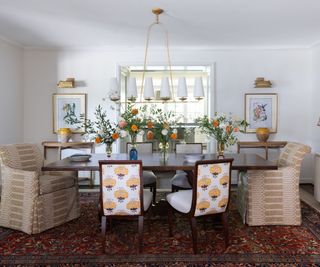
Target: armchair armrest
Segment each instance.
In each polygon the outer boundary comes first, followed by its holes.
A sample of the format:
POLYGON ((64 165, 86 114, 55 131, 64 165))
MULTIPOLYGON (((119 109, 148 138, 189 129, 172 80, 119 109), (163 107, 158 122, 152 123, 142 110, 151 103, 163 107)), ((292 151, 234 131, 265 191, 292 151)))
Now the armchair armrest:
POLYGON ((23 194, 26 192, 31 196, 37 196, 39 193, 39 173, 35 171, 29 171, 17 169, 12 168, 3 164, 1 167, 2 185, 2 190, 3 196, 7 194, 7 193, 18 192, 19 194, 23 194))

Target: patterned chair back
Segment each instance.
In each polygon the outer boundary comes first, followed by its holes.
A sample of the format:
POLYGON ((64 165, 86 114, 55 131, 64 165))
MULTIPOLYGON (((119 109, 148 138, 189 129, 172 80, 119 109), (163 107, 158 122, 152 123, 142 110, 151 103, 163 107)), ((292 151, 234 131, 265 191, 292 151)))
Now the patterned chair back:
POLYGON ((100 183, 101 205, 104 216, 120 216, 143 215, 144 211, 143 206, 143 184, 141 180, 142 174, 142 161, 132 161, 108 160, 106 161, 99 161, 100 173, 100 183))
POLYGON ((180 143, 176 144, 176 153, 179 154, 189 153, 190 154, 202 154, 202 144, 200 143, 190 143, 182 144, 184 143, 180 143))
POLYGON ((196 162, 195 171, 194 184, 197 184, 193 188, 193 196, 191 212, 195 217, 200 216, 211 214, 222 213, 226 211, 228 207, 230 195, 231 165, 232 166, 233 159, 221 159, 217 160, 213 160, 201 161, 196 162))
POLYGON ((303 159, 305 155, 306 154, 311 152, 311 148, 308 146, 303 144, 297 143, 287 143, 287 144, 283 149, 280 154, 279 159, 279 167, 292 166, 293 166, 300 171, 301 164, 303 159))
POLYGON ((41 152, 39 148, 36 144, 13 144, 9 145, 4 145, 0 146, 0 163, 14 169, 18 169, 28 171, 36 171, 40 173, 43 165, 43 157, 41 152))
MULTIPOLYGON (((149 142, 140 142, 136 143, 136 148, 138 152, 138 153, 143 154, 149 154, 153 152, 153 143, 149 142)), ((127 152, 131 150, 132 145, 131 143, 127 143, 127 152)))

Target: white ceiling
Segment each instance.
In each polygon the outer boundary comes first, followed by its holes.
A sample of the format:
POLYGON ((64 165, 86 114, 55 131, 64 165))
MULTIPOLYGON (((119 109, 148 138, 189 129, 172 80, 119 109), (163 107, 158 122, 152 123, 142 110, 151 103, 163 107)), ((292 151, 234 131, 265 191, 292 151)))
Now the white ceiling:
MULTIPOLYGON (((144 47, 147 28, 154 20, 154 16, 150 10, 155 7, 160 7, 165 10, 165 14, 161 15, 160 20, 168 29, 170 38, 170 45, 178 47, 187 46, 226 48, 241 47, 285 47, 310 47, 320 41, 320 0, 315 0, 0 0, 0 37, 31 47, 90 47, 109 46, 144 47)), ((160 30, 153 32, 151 46, 163 45, 160 30)))

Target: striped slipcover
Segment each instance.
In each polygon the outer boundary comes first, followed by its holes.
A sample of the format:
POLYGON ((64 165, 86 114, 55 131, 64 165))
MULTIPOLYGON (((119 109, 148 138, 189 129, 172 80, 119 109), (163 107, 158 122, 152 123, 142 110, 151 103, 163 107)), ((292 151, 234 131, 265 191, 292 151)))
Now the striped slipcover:
POLYGON ((281 152, 278 161, 279 166, 278 170, 251 170, 246 173, 241 173, 239 177, 238 190, 238 208, 246 223, 251 226, 264 225, 301 225, 301 214, 299 190, 299 184, 301 164, 303 159, 306 154, 311 152, 311 147, 297 143, 288 143, 281 152))
POLYGON ((74 219, 80 217, 79 198, 77 180, 75 176, 67 176, 47 174, 41 172, 41 168, 43 164, 43 158, 40 149, 35 144, 16 144, 14 145, 6 145, 0 146, 0 157, 2 184, 0 211, 0 226, 22 231, 29 234, 36 234, 74 219))

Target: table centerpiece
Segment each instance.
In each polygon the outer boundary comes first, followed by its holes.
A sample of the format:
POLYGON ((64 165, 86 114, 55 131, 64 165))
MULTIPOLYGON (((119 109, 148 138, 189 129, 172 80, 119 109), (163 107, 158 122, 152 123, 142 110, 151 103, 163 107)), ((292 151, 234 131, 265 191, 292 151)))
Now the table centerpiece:
POLYGON ((177 140, 177 129, 172 126, 176 124, 175 119, 173 112, 165 112, 161 109, 151 108, 150 113, 149 111, 150 116, 147 120, 147 134, 146 136, 147 140, 151 140, 155 138, 159 141, 159 148, 161 155, 161 160, 167 160, 169 147, 169 140, 177 140))
POLYGON ((227 146, 235 144, 237 140, 236 133, 239 132, 244 132, 244 128, 249 124, 244 120, 242 120, 236 117, 231 115, 227 116, 226 114, 222 113, 221 114, 215 113, 213 118, 209 118, 208 116, 201 117, 196 119, 196 123, 197 123, 202 133, 211 136, 215 138, 217 142, 217 152, 219 157, 224 157, 224 151, 227 146))
POLYGON ((106 146, 106 152, 108 157, 110 157, 112 153, 112 146, 113 142, 119 138, 119 131, 115 124, 111 123, 109 119, 107 119, 107 115, 106 110, 105 112, 99 104, 96 108, 94 115, 95 115, 95 120, 93 121, 89 119, 82 119, 82 123, 81 128, 84 128, 84 133, 82 134, 93 135, 92 139, 94 139, 96 144, 105 144, 106 146))
POLYGON ((120 137, 125 138, 129 133, 131 140, 131 148, 129 152, 129 156, 130 160, 137 160, 138 158, 138 152, 136 148, 137 139, 137 135, 139 134, 143 134, 144 132, 143 130, 146 126, 145 111, 146 113, 146 106, 141 107, 139 108, 135 108, 133 103, 129 103, 126 108, 126 109, 121 115, 120 122, 119 120, 118 126, 120 130, 120 137))

